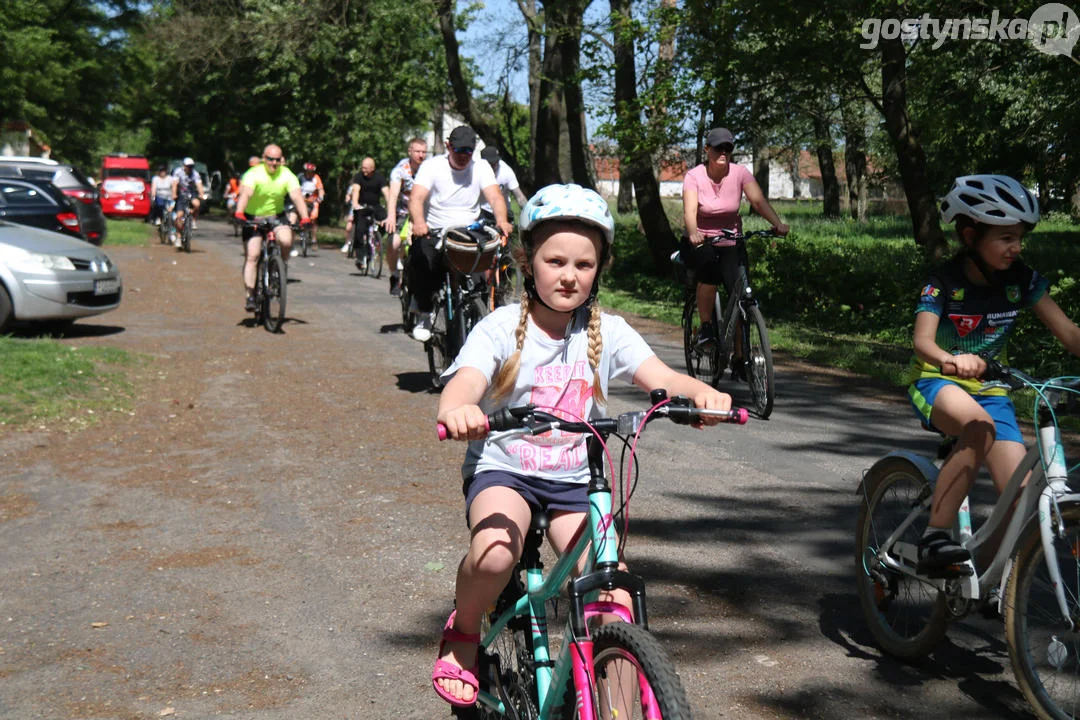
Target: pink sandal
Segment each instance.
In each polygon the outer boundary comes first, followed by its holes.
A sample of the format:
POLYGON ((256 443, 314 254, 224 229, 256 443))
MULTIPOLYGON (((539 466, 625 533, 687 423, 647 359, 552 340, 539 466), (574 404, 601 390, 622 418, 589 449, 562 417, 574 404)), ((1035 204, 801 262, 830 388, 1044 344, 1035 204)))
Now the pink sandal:
POLYGON ((479 644, 481 638, 479 633, 473 634, 466 634, 454 629, 453 625, 456 614, 456 610, 450 614, 443 631, 437 657, 432 674, 432 681, 435 692, 444 700, 452 705, 459 707, 470 707, 475 704, 479 688, 477 676, 479 670, 478 663, 470 670, 459 667, 441 658, 446 642, 455 642, 479 644), (474 698, 470 701, 465 701, 450 694, 438 685, 437 681, 443 679, 456 679, 474 689, 474 698))

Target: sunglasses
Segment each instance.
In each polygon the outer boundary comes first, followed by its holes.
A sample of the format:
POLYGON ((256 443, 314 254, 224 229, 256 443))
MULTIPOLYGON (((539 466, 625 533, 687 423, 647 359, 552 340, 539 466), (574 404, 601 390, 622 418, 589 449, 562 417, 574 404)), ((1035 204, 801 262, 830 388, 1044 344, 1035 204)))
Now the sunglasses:
POLYGON ((734 146, 730 144, 723 144, 716 146, 712 146, 714 150, 719 153, 728 155, 733 154, 734 146))
POLYGON ((474 147, 463 147, 461 148, 451 147, 451 150, 456 153, 462 154, 466 154, 471 155, 474 151, 474 147))
POLYGON ((272 156, 263 156, 264 161, 274 163, 279 163, 283 161, 283 156, 270 157, 272 156))

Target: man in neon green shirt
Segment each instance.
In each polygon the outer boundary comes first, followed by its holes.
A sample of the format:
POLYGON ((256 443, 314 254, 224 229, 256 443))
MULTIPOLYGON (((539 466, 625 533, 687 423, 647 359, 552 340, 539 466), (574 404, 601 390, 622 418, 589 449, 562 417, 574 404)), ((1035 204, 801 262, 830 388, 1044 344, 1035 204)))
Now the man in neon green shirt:
MULTIPOLYGON (((236 219, 243 222, 253 218, 273 218, 276 226, 274 233, 284 258, 289 258, 292 244, 292 232, 284 211, 286 194, 292 199, 303 225, 308 225, 310 221, 298 178, 284 163, 283 151, 279 146, 271 144, 264 149, 262 163, 249 168, 241 179, 235 214, 236 219)), ((246 308, 249 312, 255 310, 254 291, 257 263, 261 251, 262 239, 255 228, 245 226, 242 237, 246 247, 246 255, 243 271, 243 282, 247 293, 246 308)))

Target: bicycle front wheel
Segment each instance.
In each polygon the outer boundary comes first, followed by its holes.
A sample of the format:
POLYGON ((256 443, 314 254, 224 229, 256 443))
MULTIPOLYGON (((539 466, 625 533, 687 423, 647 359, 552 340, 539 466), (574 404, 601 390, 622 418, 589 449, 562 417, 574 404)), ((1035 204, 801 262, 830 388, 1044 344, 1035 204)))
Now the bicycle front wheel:
POLYGON ((684 332, 684 353, 687 371, 688 375, 716 387, 723 372, 723 368, 720 363, 720 354, 719 343, 715 341, 707 343, 700 343, 701 320, 697 310, 697 302, 695 297, 691 296, 686 300, 682 317, 682 324, 684 332))
POLYGON ((265 294, 264 325, 267 331, 274 333, 278 333, 285 318, 286 306, 287 276, 285 262, 280 256, 276 255, 269 258, 267 269, 265 294))
POLYGON ((770 343, 764 318, 757 305, 750 305, 744 318, 745 338, 745 370, 749 386, 752 403, 752 410, 762 419, 767 419, 772 412, 774 401, 774 366, 770 343))
POLYGON ((182 249, 185 253, 190 253, 192 226, 193 221, 189 213, 189 217, 185 217, 184 229, 181 237, 182 249))
POLYGON ((310 239, 310 232, 306 229, 302 229, 299 231, 301 250, 301 255, 307 258, 310 239))
MULTIPOLYGON (((614 622, 599 627, 593 633, 593 662, 590 693, 595 717, 634 720, 659 717, 665 720, 689 720, 692 715, 685 691, 672 662, 655 637, 641 627, 623 622, 614 622)), ((577 720, 580 716, 574 700, 575 690, 572 685, 568 688, 564 706, 563 717, 569 720, 577 720)))
POLYGON ((856 528, 855 565, 857 592, 864 616, 875 639, 887 654, 904 659, 916 659, 929 655, 946 633, 946 598, 931 584, 915 576, 914 557, 901 556, 900 549, 916 547, 925 522, 921 515, 911 523, 888 551, 888 557, 901 567, 887 567, 878 559, 882 545, 912 513, 919 513, 919 506, 933 493, 928 481, 906 460, 895 458, 878 464, 864 477, 856 528))
POLYGON ((380 279, 383 268, 383 262, 382 243, 380 238, 376 236, 373 242, 371 251, 372 255, 369 259, 370 275, 376 279, 380 279))
MULTIPOLYGON (((1030 523, 1021 537, 1006 591, 1005 604, 1006 639, 1013 668, 1018 684, 1037 715, 1044 720, 1062 720, 1080 716, 1080 634, 1063 618, 1046 565, 1046 558, 1037 523, 1030 523)), ((1053 546, 1072 622, 1080 624, 1080 506, 1072 504, 1061 506, 1065 537, 1054 537, 1053 546)))

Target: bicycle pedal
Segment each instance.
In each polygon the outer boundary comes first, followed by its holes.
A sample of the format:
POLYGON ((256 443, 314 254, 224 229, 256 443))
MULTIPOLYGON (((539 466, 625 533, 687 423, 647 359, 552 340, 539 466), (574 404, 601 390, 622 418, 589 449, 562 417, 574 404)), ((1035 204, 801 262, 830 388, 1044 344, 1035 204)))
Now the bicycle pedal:
POLYGON ((961 563, 923 570, 922 568, 918 568, 917 572, 931 579, 952 579, 973 576, 973 571, 971 566, 965 563, 961 563))

